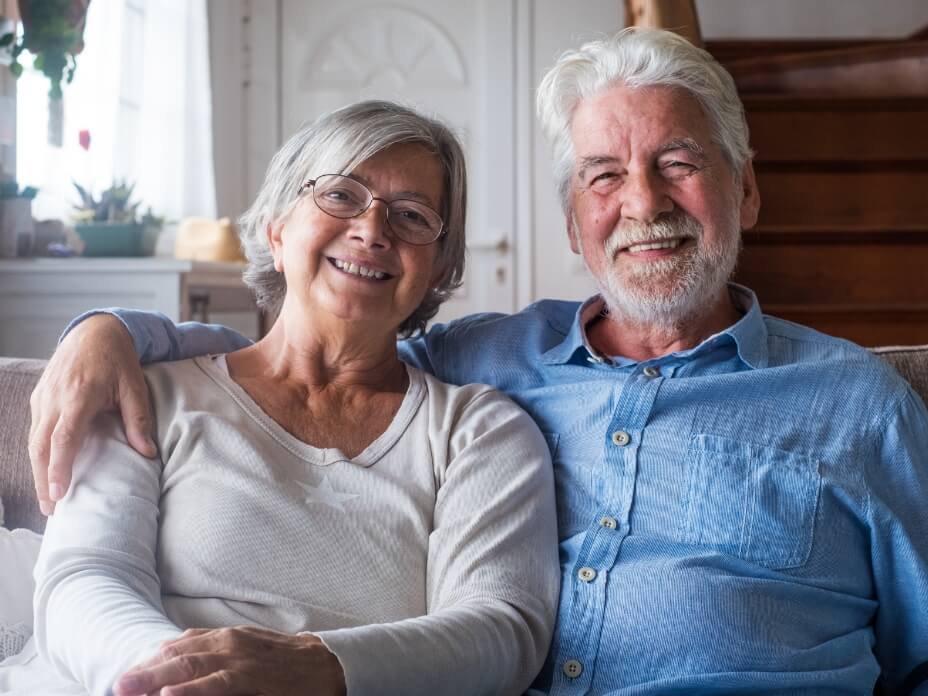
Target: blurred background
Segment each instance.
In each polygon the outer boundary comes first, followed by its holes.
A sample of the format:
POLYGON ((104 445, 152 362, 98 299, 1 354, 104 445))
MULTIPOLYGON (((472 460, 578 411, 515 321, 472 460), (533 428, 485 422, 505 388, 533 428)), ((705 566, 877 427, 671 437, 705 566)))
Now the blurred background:
POLYGON ((255 337, 268 325, 241 292, 235 251, 228 252, 228 226, 210 221, 237 217, 251 203, 272 154, 304 121, 361 98, 387 98, 410 104, 450 122, 465 144, 469 167, 468 268, 465 286, 442 310, 440 321, 476 311, 513 311, 542 297, 581 298, 595 291, 578 257, 570 253, 550 174, 550 160, 534 118, 534 87, 562 51, 634 23, 656 23, 677 29, 715 54, 734 74, 748 111, 764 203, 759 229, 747 234, 739 279, 757 289, 766 310, 866 343, 928 343, 928 290, 923 279, 928 247, 928 214, 923 200, 928 180, 928 4, 922 0, 709 0, 657 2, 609 0, 394 0, 382 3, 365 0, 91 0, 1 0, 5 31, 23 35, 21 19, 56 12, 83 32, 72 81, 62 80, 60 99, 49 96, 50 82, 26 49, 0 66, 0 167, 14 198, 31 200, 32 236, 16 235, 0 263, 0 355, 47 356, 67 318, 90 306, 121 305, 159 310, 175 319, 224 321, 255 337), (125 250, 93 246, 94 223, 114 225, 113 206, 143 237, 125 250), (84 258, 52 259, 48 255, 74 253, 87 241, 84 258), (43 220, 60 221, 64 227, 42 226, 43 220))

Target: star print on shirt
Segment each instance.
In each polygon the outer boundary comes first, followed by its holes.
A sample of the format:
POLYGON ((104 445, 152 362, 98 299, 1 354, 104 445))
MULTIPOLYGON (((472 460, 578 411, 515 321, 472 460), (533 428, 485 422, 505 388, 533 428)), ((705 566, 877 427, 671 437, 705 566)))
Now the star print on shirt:
POLYGON ((328 477, 324 475, 318 486, 315 486, 297 481, 298 485, 306 491, 307 495, 305 502, 310 503, 320 503, 344 512, 345 510, 343 502, 359 497, 357 494, 349 494, 336 491, 329 482, 328 477))

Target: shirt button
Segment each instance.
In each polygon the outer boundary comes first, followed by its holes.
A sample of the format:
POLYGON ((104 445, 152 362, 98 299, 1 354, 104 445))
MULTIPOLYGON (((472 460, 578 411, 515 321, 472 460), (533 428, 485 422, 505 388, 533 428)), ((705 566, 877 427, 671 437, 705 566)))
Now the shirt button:
POLYGON ((572 659, 566 661, 563 666, 563 672, 567 677, 572 679, 580 676, 583 670, 583 666, 581 662, 572 659))
POLYGON ((643 375, 649 378, 654 378, 660 376, 660 370, 652 366, 648 366, 643 369, 643 375))
POLYGON ((617 528, 617 520, 610 516, 605 516, 600 519, 599 523, 603 527, 605 527, 613 530, 617 528))
POLYGON ((597 573, 593 568, 587 567, 582 567, 578 572, 578 576, 581 581, 588 583, 595 579, 597 573))
POLYGON ((618 431, 613 432, 611 437, 613 444, 619 446, 623 446, 627 445, 630 441, 630 437, 628 433, 619 429, 618 431))

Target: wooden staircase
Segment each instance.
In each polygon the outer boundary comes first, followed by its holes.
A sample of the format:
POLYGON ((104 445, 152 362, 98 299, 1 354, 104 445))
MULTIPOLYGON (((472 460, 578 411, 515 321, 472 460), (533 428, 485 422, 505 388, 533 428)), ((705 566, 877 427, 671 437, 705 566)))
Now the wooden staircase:
POLYGON ((710 42, 707 46, 733 74, 745 105, 762 201, 759 225, 744 233, 744 248, 736 279, 757 291, 765 311, 867 345, 928 343, 928 41, 923 32, 901 42, 798 42, 792 51, 789 42, 710 42))

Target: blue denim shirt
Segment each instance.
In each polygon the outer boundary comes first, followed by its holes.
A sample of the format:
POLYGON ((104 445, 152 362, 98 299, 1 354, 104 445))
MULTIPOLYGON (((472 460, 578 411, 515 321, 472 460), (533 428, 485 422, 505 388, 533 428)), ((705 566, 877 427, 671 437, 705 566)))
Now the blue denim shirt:
MULTIPOLYGON (((533 694, 598 694, 871 693, 882 670, 885 685, 895 689, 928 652, 928 415, 920 399, 889 366, 853 344, 762 313, 751 291, 731 286, 745 313, 740 321, 694 348, 643 362, 596 355, 583 330, 602 305, 598 297, 583 303, 544 300, 514 315, 477 315, 434 327, 425 336, 401 345, 402 357, 452 383, 484 382, 504 390, 532 415, 548 439, 556 469, 562 591, 554 644, 533 694)), ((150 314, 120 311, 143 360, 173 359, 240 348, 246 340, 221 327, 179 326, 150 314)))

